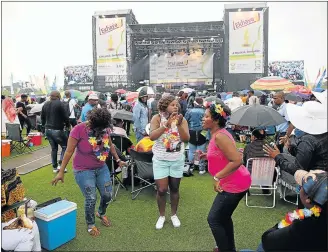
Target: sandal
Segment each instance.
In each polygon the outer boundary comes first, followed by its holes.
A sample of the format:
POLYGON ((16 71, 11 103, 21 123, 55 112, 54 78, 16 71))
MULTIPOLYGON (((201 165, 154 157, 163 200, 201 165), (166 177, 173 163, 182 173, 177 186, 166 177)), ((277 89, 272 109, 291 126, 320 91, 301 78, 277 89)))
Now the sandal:
POLYGON ((97 227, 94 226, 90 229, 88 229, 88 233, 92 236, 95 237, 100 235, 100 232, 97 227))
POLYGON ((97 211, 96 216, 96 217, 100 219, 102 224, 107 227, 110 227, 111 225, 111 221, 105 216, 101 217, 99 213, 97 211))

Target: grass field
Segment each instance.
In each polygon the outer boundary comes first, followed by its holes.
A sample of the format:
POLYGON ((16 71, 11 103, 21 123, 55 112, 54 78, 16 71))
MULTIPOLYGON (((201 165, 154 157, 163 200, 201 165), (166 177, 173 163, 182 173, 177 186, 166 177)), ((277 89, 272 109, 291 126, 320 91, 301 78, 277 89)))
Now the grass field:
MULTIPOLYGON (((99 237, 93 238, 87 233, 84 217, 84 199, 75 181, 70 163, 64 184, 59 184, 55 187, 51 186, 50 182, 54 176, 51 167, 45 167, 29 174, 22 176, 23 183, 27 191, 26 195, 41 203, 56 197, 61 197, 77 203, 78 207, 77 224, 77 238, 57 249, 59 251, 212 251, 215 243, 207 223, 207 216, 215 195, 212 185, 213 178, 208 174, 200 175, 196 172, 194 177, 183 178, 180 189, 180 203, 178 213, 182 225, 179 229, 174 229, 169 219, 170 215, 170 205, 167 203, 167 222, 162 230, 154 230, 158 215, 155 192, 151 189, 142 192, 135 201, 131 199, 130 191, 120 190, 116 200, 109 205, 107 215, 112 220, 113 226, 109 228, 103 227, 97 219, 96 224, 99 228, 101 233, 99 237)), ((238 250, 247 248, 256 249, 259 243, 263 232, 281 220, 286 212, 295 208, 295 206, 281 201, 277 196, 277 206, 273 209, 248 208, 245 204, 245 198, 241 201, 233 216, 236 245, 238 250)), ((270 204, 272 200, 271 196, 252 196, 257 197, 253 202, 264 204, 270 204)))

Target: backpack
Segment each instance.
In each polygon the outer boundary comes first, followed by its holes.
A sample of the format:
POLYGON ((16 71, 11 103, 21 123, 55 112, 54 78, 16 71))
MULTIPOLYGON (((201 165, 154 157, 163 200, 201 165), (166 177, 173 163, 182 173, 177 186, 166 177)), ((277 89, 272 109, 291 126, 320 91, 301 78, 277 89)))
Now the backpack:
POLYGON ((70 117, 72 111, 70 111, 69 104, 71 100, 72 99, 68 99, 68 101, 64 101, 62 102, 64 106, 64 107, 67 117, 70 117))

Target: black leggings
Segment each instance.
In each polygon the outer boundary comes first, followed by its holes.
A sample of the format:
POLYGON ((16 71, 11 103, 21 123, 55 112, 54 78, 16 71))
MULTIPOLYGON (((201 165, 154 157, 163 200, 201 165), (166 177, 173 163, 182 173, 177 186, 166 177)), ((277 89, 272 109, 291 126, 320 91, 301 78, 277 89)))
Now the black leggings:
POLYGON ((233 224, 231 216, 238 205, 240 201, 246 193, 246 191, 239 193, 230 193, 226 192, 218 193, 214 201, 208 216, 208 222, 215 240, 220 252, 227 251, 236 251, 235 247, 234 234, 233 224))

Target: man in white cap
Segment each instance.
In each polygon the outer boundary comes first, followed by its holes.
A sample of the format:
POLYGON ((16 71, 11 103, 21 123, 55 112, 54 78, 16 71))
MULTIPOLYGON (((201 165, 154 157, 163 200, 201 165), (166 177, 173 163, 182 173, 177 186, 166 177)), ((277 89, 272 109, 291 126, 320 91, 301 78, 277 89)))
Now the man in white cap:
POLYGON ((81 121, 83 122, 87 121, 87 113, 91 110, 96 106, 98 106, 98 102, 99 98, 98 98, 97 94, 93 93, 91 93, 88 98, 88 102, 83 108, 81 114, 81 121))

